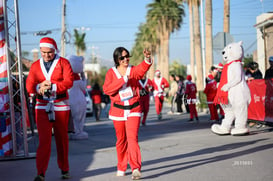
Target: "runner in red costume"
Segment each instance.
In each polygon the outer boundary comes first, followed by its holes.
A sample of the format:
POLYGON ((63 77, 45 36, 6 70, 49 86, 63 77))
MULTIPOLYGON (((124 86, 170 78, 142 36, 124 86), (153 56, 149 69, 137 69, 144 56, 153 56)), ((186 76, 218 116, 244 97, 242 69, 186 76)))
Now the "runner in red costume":
POLYGON ((205 95, 206 93, 208 108, 209 106, 210 116, 210 120, 213 121, 218 121, 219 119, 218 113, 217 111, 217 107, 213 102, 217 92, 217 83, 212 74, 210 74, 207 78, 206 80, 208 81, 204 90, 205 95))
POLYGON ((69 178, 68 145, 68 125, 70 109, 67 90, 73 86, 73 72, 69 62, 67 59, 63 58, 56 54, 57 48, 56 42, 51 38, 45 37, 40 40, 40 49, 42 58, 33 63, 30 69, 26 82, 26 87, 29 94, 37 96, 35 109, 36 121, 39 137, 39 144, 36 156, 37 176, 34 181, 44 180, 45 175, 48 165, 50 159, 51 149, 52 127, 54 130, 54 134, 57 150, 57 159, 58 165, 61 170, 63 179, 69 178))
POLYGON ((152 87, 153 85, 151 80, 144 75, 142 79, 140 81, 139 79, 140 91, 140 98, 139 102, 141 106, 143 115, 142 121, 142 125, 145 126, 146 124, 146 119, 149 111, 150 97, 150 92, 152 91, 152 87))
POLYGON ((158 70, 155 71, 155 76, 152 82, 153 82, 153 87, 154 91, 153 91, 155 103, 156 112, 158 116, 158 119, 161 120, 162 118, 162 113, 161 113, 164 101, 165 94, 164 89, 169 87, 169 83, 168 82, 164 77, 161 77, 161 72, 158 70))
POLYGON ((187 96, 187 102, 189 106, 190 112, 190 120, 187 121, 192 122, 195 116, 197 122, 199 121, 196 108, 196 92, 197 94, 196 84, 192 82, 191 83, 192 78, 191 75, 188 75, 186 79, 188 80, 187 85, 186 83, 186 88, 185 93, 187 96))
POLYGON ((145 49, 143 53, 145 57, 144 61, 138 65, 134 66, 129 65, 129 59, 130 55, 128 50, 123 47, 117 47, 114 52, 113 55, 115 66, 108 70, 106 74, 105 81, 103 87, 103 92, 110 96, 111 102, 111 107, 109 113, 109 118, 113 120, 114 125, 116 133, 116 146, 118 163, 116 176, 124 176, 126 172, 128 161, 132 171, 132 179, 140 179, 141 175, 141 156, 140 149, 138 143, 138 133, 141 115, 141 108, 139 102, 139 81, 149 69, 152 63, 150 56, 150 52, 145 49))

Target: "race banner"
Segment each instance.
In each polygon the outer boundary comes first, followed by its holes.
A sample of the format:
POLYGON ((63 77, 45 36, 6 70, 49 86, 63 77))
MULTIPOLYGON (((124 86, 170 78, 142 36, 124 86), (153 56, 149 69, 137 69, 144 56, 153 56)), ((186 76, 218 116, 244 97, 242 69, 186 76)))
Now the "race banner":
POLYGON ((7 54, 6 49, 7 43, 6 45, 5 34, 4 18, 3 13, 3 0, 0 0, 0 156, 7 156, 12 154, 12 140, 11 125, 9 113, 9 99, 7 71, 7 63, 6 56, 7 54))
POLYGON ((248 84, 250 89, 251 95, 251 100, 250 104, 248 108, 248 119, 261 121, 272 122, 273 122, 273 79, 266 79, 268 80, 262 79, 254 79, 256 80, 249 81, 248 84))

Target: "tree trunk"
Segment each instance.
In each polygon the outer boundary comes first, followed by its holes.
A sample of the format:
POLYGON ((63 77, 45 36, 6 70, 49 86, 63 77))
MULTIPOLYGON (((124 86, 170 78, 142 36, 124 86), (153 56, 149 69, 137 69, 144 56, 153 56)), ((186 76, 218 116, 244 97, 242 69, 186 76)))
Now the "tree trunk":
POLYGON ((192 78, 192 80, 195 82, 196 81, 195 76, 195 63, 194 48, 194 44, 193 27, 193 18, 192 14, 193 16, 192 7, 192 3, 191 1, 193 0, 189 0, 188 2, 189 10, 189 17, 190 33, 190 66, 191 70, 190 70, 192 78))
POLYGON ((163 41, 161 45, 162 45, 162 57, 161 66, 162 66, 161 68, 162 76, 168 80, 169 78, 169 34, 166 30, 163 35, 163 41))
POLYGON ((193 7, 194 19, 194 37, 195 55, 196 63, 197 73, 197 77, 196 82, 197 90, 200 91, 204 90, 203 81, 203 72, 201 48, 201 44, 200 27, 200 20, 199 7, 198 5, 194 5, 193 7))
POLYGON ((154 76, 155 70, 155 55, 152 55, 152 58, 151 56, 153 63, 150 68, 147 74, 147 77, 152 80, 154 76))
POLYGON ((213 64, 213 60, 212 43, 212 0, 206 0, 205 9, 205 29, 206 35, 205 40, 206 46, 206 72, 204 73, 208 73, 210 69, 210 68, 213 64))

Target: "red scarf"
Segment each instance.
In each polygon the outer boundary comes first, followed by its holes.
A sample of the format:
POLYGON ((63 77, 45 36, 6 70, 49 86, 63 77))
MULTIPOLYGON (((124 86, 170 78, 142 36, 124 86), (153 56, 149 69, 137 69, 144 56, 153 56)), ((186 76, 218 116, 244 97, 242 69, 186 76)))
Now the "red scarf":
POLYGON ((217 93, 214 99, 214 104, 228 104, 228 91, 222 91, 221 89, 228 81, 228 66, 234 62, 241 62, 241 60, 236 60, 229 62, 230 63, 224 65, 223 70, 221 76, 219 85, 217 89, 217 93))

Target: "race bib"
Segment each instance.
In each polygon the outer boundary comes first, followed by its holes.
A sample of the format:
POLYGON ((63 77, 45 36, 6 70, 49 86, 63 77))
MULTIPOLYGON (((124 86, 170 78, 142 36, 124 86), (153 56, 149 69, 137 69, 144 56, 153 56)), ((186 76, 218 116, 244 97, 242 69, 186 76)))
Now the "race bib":
POLYGON ((121 101, 125 101, 128 100, 133 97, 133 92, 131 88, 132 87, 128 87, 121 89, 119 92, 119 93, 121 101))

